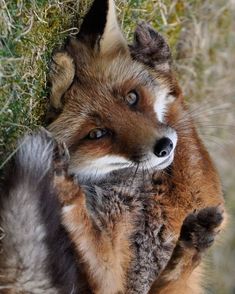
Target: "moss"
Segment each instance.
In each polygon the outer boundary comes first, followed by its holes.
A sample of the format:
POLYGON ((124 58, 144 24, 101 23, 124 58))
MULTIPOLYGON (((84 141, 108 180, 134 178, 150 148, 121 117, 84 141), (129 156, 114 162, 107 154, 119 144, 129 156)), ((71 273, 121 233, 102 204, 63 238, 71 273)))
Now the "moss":
POLYGON ((133 0, 124 5, 124 14, 122 9, 123 1, 120 5, 120 9, 122 12, 122 22, 125 32, 127 36, 128 40, 131 40, 133 32, 136 26, 137 22, 142 20, 148 22, 160 32, 166 36, 167 36, 170 45, 173 49, 178 39, 181 30, 184 13, 184 1, 177 1, 174 6, 171 1, 159 1, 133 0), (133 19, 138 21, 133 22, 133 19))
POLYGON ((1 25, 4 33, 2 40, 1 53, 1 68, 2 76, 1 80, 0 105, 1 110, 0 117, 0 135, 1 139, 0 158, 0 162, 4 163, 13 149, 17 138, 20 137, 25 130, 32 129, 43 123, 43 118, 45 111, 47 98, 48 94, 46 77, 48 69, 48 65, 51 53, 54 48, 60 46, 67 35, 65 31, 73 27, 77 17, 76 8, 77 4, 72 1, 68 2, 64 5, 55 1, 50 2, 46 1, 7 1, 2 13, 4 21, 1 25))

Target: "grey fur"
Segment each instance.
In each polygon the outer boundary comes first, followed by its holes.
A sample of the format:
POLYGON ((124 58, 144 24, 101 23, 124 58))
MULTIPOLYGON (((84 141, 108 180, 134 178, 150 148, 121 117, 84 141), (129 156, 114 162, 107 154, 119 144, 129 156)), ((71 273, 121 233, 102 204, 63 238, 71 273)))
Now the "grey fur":
POLYGON ((16 293, 46 293, 51 294, 58 293, 62 294, 73 293, 86 294, 91 293, 81 266, 76 260, 75 252, 67 233, 61 223, 61 209, 53 183, 54 175, 54 164, 56 143, 49 133, 44 130, 28 136, 20 143, 19 148, 9 168, 8 174, 5 175, 5 181, 1 184, 0 205, 0 291, 7 289, 16 293))
POLYGON ((143 174, 141 170, 136 172, 136 168, 131 169, 125 169, 112 173, 104 180, 98 181, 89 185, 90 188, 84 187, 87 199, 88 210, 94 221, 94 224, 101 230, 105 230, 113 222, 118 224, 118 218, 125 216, 126 211, 133 211, 135 208, 139 213, 132 213, 136 229, 134 233, 131 237, 134 251, 134 257, 128 273, 126 285, 126 293, 131 294, 147 294, 149 291, 153 282, 157 279, 170 259, 176 243, 176 236, 167 229, 167 221, 164 217, 164 208, 160 207, 157 201, 153 199, 154 194, 152 184, 152 176, 147 173, 143 174))
POLYGON ((50 168, 52 159, 53 146, 52 141, 45 140, 45 137, 33 135, 28 137, 21 143, 17 153, 14 168, 11 172, 11 186, 6 193, 1 195, 1 206, 0 223, 5 235, 1 242, 0 269, 0 290, 5 289, 9 289, 17 293, 46 293, 50 294, 59 293, 57 289, 53 286, 49 277, 46 266, 48 255, 48 250, 45 243, 46 231, 45 227, 41 219, 40 213, 38 208, 39 204, 39 198, 38 187, 50 168))

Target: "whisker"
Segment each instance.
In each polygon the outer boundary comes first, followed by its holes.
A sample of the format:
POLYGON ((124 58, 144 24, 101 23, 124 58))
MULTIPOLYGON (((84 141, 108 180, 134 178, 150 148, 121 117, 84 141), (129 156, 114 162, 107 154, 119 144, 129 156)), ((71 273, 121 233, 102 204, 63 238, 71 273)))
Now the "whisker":
POLYGON ((205 113, 207 118, 210 117, 217 115, 220 115, 224 113, 231 113, 231 109, 232 107, 231 103, 224 103, 223 105, 219 105, 213 106, 209 105, 209 107, 206 107, 207 103, 203 104, 205 105, 200 105, 194 109, 188 110, 184 117, 183 117, 176 122, 176 123, 172 125, 175 126, 186 122, 191 123, 191 120, 198 120, 202 118, 205 119, 205 113))
POLYGON ((194 105, 191 109, 189 108, 188 112, 187 110, 188 114, 193 115, 194 113, 199 114, 203 113, 202 114, 215 111, 215 110, 230 109, 231 107, 231 103, 226 103, 218 105, 211 105, 211 103, 213 102, 209 101, 208 102, 197 105, 196 108, 194 105))
POLYGON ((198 123, 196 124, 208 127, 219 128, 223 128, 227 127, 231 128, 231 127, 235 128, 235 125, 231 124, 210 124, 198 123))
POLYGON ((213 138, 217 140, 226 145, 230 144, 234 144, 234 142, 233 138, 229 137, 231 138, 224 138, 215 134, 202 132, 201 131, 199 132, 200 136, 204 139, 205 138, 213 138))
POLYGON ((128 166, 127 168, 129 171, 129 172, 126 178, 125 177, 125 181, 122 181, 120 187, 120 192, 124 194, 127 193, 128 193, 128 191, 130 187, 128 182, 132 173, 132 169, 135 165, 135 164, 131 162, 128 166))
POLYGON ((151 164, 148 160, 145 164, 146 166, 146 170, 149 176, 151 177, 152 175, 150 172, 151 169, 152 171, 153 167, 152 168, 151 164), (148 168, 148 166, 149 166, 149 167, 148 168))
MULTIPOLYGON (((224 147, 226 147, 224 143, 223 145, 219 142, 212 139, 214 138, 208 137, 206 139, 214 144, 222 150, 225 151, 227 151, 227 148, 224 147)), ((206 145, 209 145, 208 142, 205 142, 206 145)))

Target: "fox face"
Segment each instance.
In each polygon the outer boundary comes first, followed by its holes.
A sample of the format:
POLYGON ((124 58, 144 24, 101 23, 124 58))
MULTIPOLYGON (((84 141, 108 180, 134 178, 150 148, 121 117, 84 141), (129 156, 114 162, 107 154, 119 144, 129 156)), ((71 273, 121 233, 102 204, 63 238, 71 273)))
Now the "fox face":
POLYGON ((128 46, 118 26, 113 1, 104 1, 102 8, 95 1, 91 9, 85 18, 77 37, 68 41, 63 51, 56 53, 54 57, 54 68, 51 75, 52 87, 51 103, 54 108, 62 112, 49 127, 58 140, 64 141, 68 147, 71 156, 70 173, 86 178, 103 177, 115 170, 132 167, 147 169, 161 170, 169 166, 174 159, 174 154, 177 143, 177 133, 173 126, 177 116, 177 111, 181 104, 181 93, 170 69, 170 54, 169 47, 161 36, 146 24, 140 24, 136 31, 134 45, 128 46), (153 49, 149 41, 155 45, 155 57, 145 50, 153 49), (100 17, 96 17, 98 6, 100 10, 100 17))

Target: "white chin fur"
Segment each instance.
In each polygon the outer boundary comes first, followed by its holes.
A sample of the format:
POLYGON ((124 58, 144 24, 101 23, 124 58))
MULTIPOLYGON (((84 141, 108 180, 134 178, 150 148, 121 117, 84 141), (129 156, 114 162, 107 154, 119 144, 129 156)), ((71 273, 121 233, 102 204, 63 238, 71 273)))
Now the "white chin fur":
POLYGON ((174 152, 172 152, 169 156, 162 159, 161 158, 161 162, 159 162, 159 158, 158 158, 154 155, 149 156, 149 158, 145 161, 144 162, 141 167, 142 169, 146 169, 151 170, 151 169, 158 170, 162 170, 166 168, 173 162, 174 156, 174 152))
POLYGON ((130 161, 121 156, 113 155, 107 155, 92 161, 89 165, 88 165, 76 167, 70 167, 69 173, 74 174, 83 179, 92 178, 97 178, 104 177, 105 175, 117 170, 130 167, 131 163, 132 165, 134 164, 130 161))

